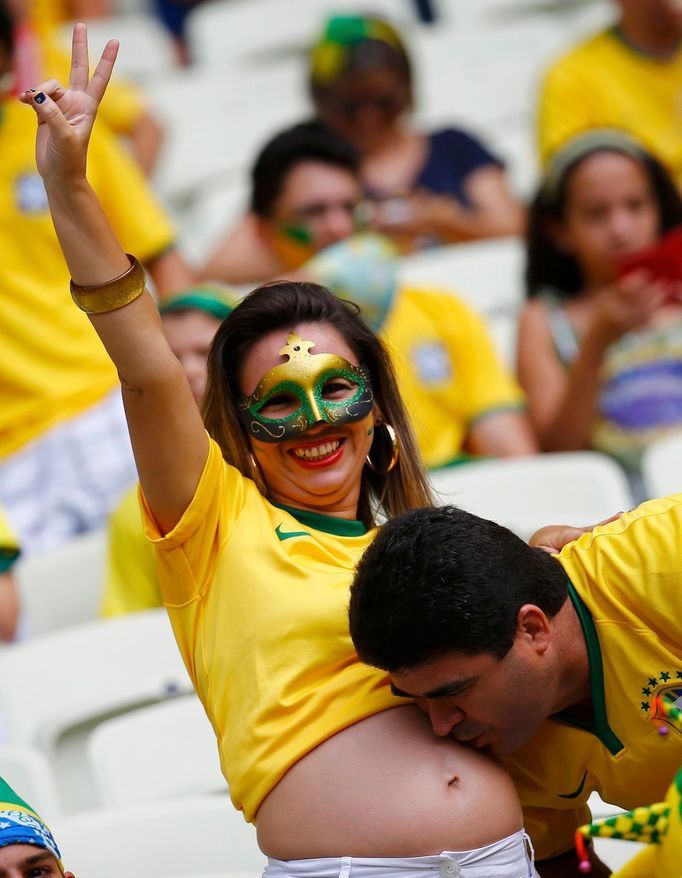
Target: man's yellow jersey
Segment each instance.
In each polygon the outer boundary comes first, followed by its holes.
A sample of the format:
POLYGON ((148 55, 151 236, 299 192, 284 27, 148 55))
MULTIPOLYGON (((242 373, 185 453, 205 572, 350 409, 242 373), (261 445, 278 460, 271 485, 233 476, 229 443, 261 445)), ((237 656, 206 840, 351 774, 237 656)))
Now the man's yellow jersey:
POLYGON ((682 733, 671 725, 666 736, 659 735, 655 698, 664 695, 682 703, 682 494, 649 502, 571 543, 557 556, 570 582, 570 598, 579 616, 587 646, 590 668, 593 716, 590 722, 564 714, 547 719, 529 742, 504 760, 513 775, 524 809, 525 825, 533 840, 539 860, 572 848, 575 830, 590 818, 585 803, 594 790, 606 801, 628 809, 662 799, 682 760, 682 733))

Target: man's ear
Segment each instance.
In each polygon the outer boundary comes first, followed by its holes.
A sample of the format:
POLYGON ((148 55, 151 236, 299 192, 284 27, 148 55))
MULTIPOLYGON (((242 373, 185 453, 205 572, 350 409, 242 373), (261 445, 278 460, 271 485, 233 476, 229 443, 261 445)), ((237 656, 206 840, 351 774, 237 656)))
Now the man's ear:
POLYGON ((552 625, 550 620, 540 608, 532 604, 524 604, 519 610, 517 616, 517 638, 538 655, 543 655, 549 647, 552 637, 552 625))

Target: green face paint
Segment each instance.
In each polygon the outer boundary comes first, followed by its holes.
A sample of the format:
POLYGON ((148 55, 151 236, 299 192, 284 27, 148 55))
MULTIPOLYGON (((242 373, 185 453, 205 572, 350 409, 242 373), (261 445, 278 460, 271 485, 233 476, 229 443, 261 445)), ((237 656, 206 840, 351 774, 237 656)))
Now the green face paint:
POLYGON ((314 342, 302 340, 292 332, 279 354, 289 357, 288 362, 275 367, 262 378, 253 394, 239 401, 238 406, 241 419, 250 434, 255 438, 265 442, 279 442, 299 437, 315 424, 321 421, 331 424, 344 424, 365 418, 373 410, 374 400, 369 375, 364 367, 354 365, 338 355, 326 353, 312 355, 309 350, 314 342), (325 390, 337 378, 351 385, 346 395, 336 399, 325 398, 325 390), (287 414, 269 416, 268 408, 281 407, 287 414))

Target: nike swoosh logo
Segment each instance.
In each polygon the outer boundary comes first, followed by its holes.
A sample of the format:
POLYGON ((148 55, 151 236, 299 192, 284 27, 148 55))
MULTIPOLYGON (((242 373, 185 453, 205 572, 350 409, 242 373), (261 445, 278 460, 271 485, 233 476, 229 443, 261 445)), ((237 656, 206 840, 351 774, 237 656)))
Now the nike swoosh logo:
POLYGON ((311 535, 308 532, 302 531, 283 532, 281 529, 282 528, 282 524, 280 524, 275 528, 275 532, 280 541, 283 541, 292 538, 302 536, 307 536, 311 535))
POLYGON ((587 775, 587 771, 586 770, 579 785, 575 791, 569 794, 558 794, 560 798, 571 799, 576 798, 582 794, 584 788, 587 775))

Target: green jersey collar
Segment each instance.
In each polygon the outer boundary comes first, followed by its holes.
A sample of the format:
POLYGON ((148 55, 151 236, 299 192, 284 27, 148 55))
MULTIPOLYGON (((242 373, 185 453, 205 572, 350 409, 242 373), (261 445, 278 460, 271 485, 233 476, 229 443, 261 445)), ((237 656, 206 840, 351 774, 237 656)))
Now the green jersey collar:
POLYGON ((604 679, 600 644, 594 621, 589 610, 575 589, 571 581, 567 579, 568 592, 579 619, 587 647, 590 675, 591 694, 594 720, 588 721, 570 717, 570 711, 564 711, 554 716, 566 723, 595 735, 607 748, 612 755, 618 754, 624 746, 609 725, 606 709, 604 679))
POLYGON ((273 505, 287 512, 295 518, 300 524, 328 534, 345 537, 358 537, 367 534, 367 529, 362 521, 343 519, 310 511, 293 508, 282 504, 274 503, 273 505))

